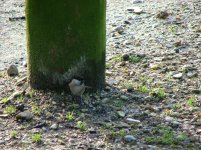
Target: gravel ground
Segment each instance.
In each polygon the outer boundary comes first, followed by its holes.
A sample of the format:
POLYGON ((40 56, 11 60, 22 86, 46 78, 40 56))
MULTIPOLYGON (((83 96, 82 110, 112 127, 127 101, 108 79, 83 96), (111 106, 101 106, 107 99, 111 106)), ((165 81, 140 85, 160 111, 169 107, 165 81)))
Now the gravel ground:
POLYGON ((22 64, 25 59, 26 61, 26 46, 25 27, 25 20, 18 19, 16 20, 10 21, 9 18, 12 20, 12 18, 25 16, 24 11, 25 6, 24 1, 25 0, 1 0, 0 3, 0 70, 2 70, 7 67, 11 64, 18 64, 18 65, 22 64))
POLYGON ((107 86, 101 93, 91 94, 86 93, 84 99, 87 106, 82 108, 72 103, 73 99, 70 95, 64 92, 61 93, 37 91, 29 88, 26 79, 26 69, 24 65, 26 58, 25 29, 24 8, 24 1, 20 0, 0 0, 0 96, 0 147, 3 149, 83 149, 94 150, 103 149, 108 150, 117 149, 121 150, 140 149, 201 149, 201 46, 201 0, 107 0, 107 49, 106 78, 107 86), (12 64, 16 64, 19 70, 19 75, 14 77, 9 77, 6 73, 6 68, 12 64), (21 112, 25 113, 26 117, 20 120, 17 120, 22 116, 21 112), (28 118, 32 119, 29 121, 24 121, 28 118))

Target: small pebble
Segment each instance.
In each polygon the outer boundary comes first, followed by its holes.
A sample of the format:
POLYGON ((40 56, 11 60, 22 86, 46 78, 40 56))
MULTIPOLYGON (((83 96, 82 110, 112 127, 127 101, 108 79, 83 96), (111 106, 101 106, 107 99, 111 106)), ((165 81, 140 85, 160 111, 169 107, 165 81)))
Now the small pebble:
POLYGON ((134 119, 130 118, 128 118, 125 120, 129 123, 140 123, 142 121, 134 119))
POLYGON ((103 101, 101 102, 105 103, 109 102, 109 99, 107 98, 105 98, 101 100, 103 101))
POLYGON ((124 137, 124 141, 130 143, 136 142, 137 139, 132 135, 127 135, 124 137))
POLYGON ((7 69, 7 72, 8 76, 14 76, 18 75, 18 67, 17 69, 16 65, 12 65, 8 67, 10 68, 7 69))
POLYGON ((17 110, 24 111, 24 106, 25 108, 24 104, 18 104, 16 107, 17 110))
POLYGON ((125 117, 125 112, 121 111, 119 111, 117 112, 118 116, 123 117, 125 117))
POLYGON ((122 26, 118 26, 120 27, 115 28, 115 31, 119 33, 120 34, 122 34, 124 32, 124 28, 122 26))
POLYGON ((175 74, 174 73, 173 78, 177 79, 181 79, 183 75, 182 73, 177 73, 179 74, 175 74))
POLYGON ((126 97, 128 96, 122 95, 121 94, 120 99, 124 100, 128 100, 130 98, 126 97))
POLYGON ((42 127, 42 130, 43 132, 47 132, 47 128, 46 127, 42 127))
POLYGON ((58 129, 58 125, 59 124, 55 123, 51 125, 50 128, 50 129, 54 130, 57 130, 58 129))
POLYGON ((19 113, 16 117, 17 120, 31 120, 33 118, 33 114, 29 111, 26 111, 19 113))
POLYGON ((178 47, 182 45, 182 44, 181 40, 177 40, 174 44, 175 47, 178 47))
POLYGON ((157 14, 157 18, 162 19, 166 19, 169 15, 170 14, 166 11, 161 11, 157 14))
POLYGON ((174 51, 176 52, 174 53, 179 53, 180 51, 179 47, 178 49, 177 47, 174 51))
POLYGON ((122 57, 123 61, 128 61, 129 59, 129 54, 124 54, 122 57))
POLYGON ((129 92, 129 93, 134 91, 134 90, 133 86, 129 86, 128 88, 127 86, 127 92, 129 92))
POLYGON ((139 3, 143 3, 145 1, 143 0, 134 0, 133 2, 134 4, 139 3))
POLYGON ((197 94, 201 94, 201 89, 194 89, 193 88, 192 93, 197 94))

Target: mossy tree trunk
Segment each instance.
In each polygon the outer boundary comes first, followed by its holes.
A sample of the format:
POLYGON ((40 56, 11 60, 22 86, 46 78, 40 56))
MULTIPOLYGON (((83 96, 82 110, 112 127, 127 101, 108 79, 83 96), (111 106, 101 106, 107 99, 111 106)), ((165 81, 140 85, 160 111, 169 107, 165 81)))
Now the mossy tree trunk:
POLYGON ((27 37, 27 41, 28 65, 30 85, 34 88, 39 89, 60 89, 66 86, 69 81, 73 78, 80 78, 85 80, 86 84, 97 90, 101 89, 104 86, 105 78, 105 26, 106 0, 26 0, 27 37))

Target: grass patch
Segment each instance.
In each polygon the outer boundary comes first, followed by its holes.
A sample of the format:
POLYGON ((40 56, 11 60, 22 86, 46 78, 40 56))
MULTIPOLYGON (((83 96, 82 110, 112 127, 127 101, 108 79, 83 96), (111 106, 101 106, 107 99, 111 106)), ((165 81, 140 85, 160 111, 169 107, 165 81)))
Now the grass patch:
POLYGON ((182 133, 177 136, 176 137, 172 129, 168 127, 162 126, 158 126, 153 130, 155 131, 155 135, 151 136, 152 137, 147 137, 145 138, 145 142, 148 144, 152 144, 167 145, 171 145, 172 147, 177 145, 181 142, 187 139, 189 137, 186 134, 182 133))
POLYGON ((42 108, 41 108, 38 106, 34 104, 33 104, 32 108, 32 112, 36 115, 40 115, 42 112, 42 108))
POLYGON ((27 96, 31 98, 33 98, 35 93, 35 90, 31 89, 28 93, 27 96))
POLYGON ((8 98, 6 97, 4 97, 4 99, 3 97, 1 101, 5 104, 8 102, 8 98))
POLYGON ((135 63, 139 63, 143 58, 142 56, 135 55, 131 55, 129 58, 129 62, 135 64, 135 63))
POLYGON ((139 79, 141 82, 148 82, 146 81, 150 80, 150 78, 144 75, 145 76, 140 76, 139 79))
POLYGON ((69 112, 66 114, 66 118, 69 122, 70 121, 74 120, 74 113, 73 112, 69 112))
POLYGON ((115 100, 111 101, 113 106, 118 107, 122 107, 125 103, 125 101, 121 99, 122 100, 115 100))
POLYGON ((145 93, 149 92, 149 90, 147 86, 143 85, 142 85, 138 87, 138 90, 143 93, 145 93))
POLYGON ((17 101, 22 102, 24 102, 24 98, 23 95, 19 95, 21 96, 17 97, 17 101))
POLYGON ((135 86, 133 84, 133 83, 130 82, 126 80, 125 83, 125 87, 127 88, 135 86))
POLYGON ((76 126, 79 130, 80 128, 80 131, 85 131, 87 128, 87 124, 86 123, 82 121, 78 121, 76 126))
POLYGON ((108 137, 109 139, 122 138, 126 135, 126 131, 123 129, 122 129, 118 131, 113 131, 108 134, 108 137))
POLYGON ((121 54, 119 54, 115 55, 114 57, 112 57, 110 61, 115 62, 121 61, 121 54))
POLYGON ((110 69, 112 67, 112 63, 106 63, 106 69, 110 69))
POLYGON ((191 96, 187 101, 188 106, 191 107, 195 107, 196 105, 196 100, 195 96, 191 96))
POLYGON ((13 130, 14 131, 10 131, 10 137, 14 139, 17 138, 17 131, 13 130))
POLYGON ((178 102, 174 105, 173 109, 176 110, 180 109, 182 107, 180 102, 178 102))
POLYGON ((34 143, 37 143, 41 142, 42 138, 42 134, 40 133, 35 133, 31 135, 31 138, 34 143))
POLYGON ((16 111, 16 107, 12 106, 6 106, 5 111, 5 113, 10 115, 15 113, 16 111))
POLYGON ((158 100, 161 100, 165 98, 166 96, 166 94, 164 90, 162 89, 160 89, 156 88, 158 89, 153 89, 150 94, 152 96, 158 100))
POLYGON ((168 31, 174 34, 176 34, 178 29, 177 26, 171 25, 173 26, 170 26, 168 27, 168 31))

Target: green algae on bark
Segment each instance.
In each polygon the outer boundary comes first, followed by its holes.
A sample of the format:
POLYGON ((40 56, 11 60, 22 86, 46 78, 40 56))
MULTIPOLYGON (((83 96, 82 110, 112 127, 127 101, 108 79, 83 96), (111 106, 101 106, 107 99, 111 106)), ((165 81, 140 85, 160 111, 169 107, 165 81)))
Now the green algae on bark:
POLYGON ((83 78, 87 84, 97 90, 101 89, 104 85, 105 77, 105 34, 106 26, 105 28, 106 20, 106 0, 58 0, 60 1, 52 0, 26 0, 27 35, 27 41, 28 65, 30 85, 34 88, 41 89, 58 89, 62 88, 73 78, 83 78))

